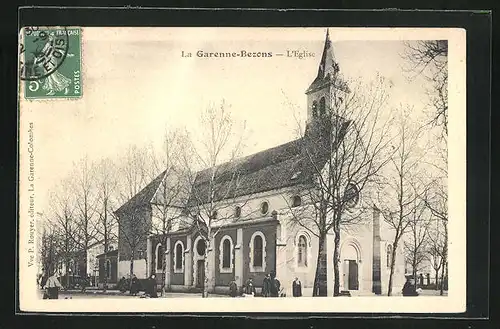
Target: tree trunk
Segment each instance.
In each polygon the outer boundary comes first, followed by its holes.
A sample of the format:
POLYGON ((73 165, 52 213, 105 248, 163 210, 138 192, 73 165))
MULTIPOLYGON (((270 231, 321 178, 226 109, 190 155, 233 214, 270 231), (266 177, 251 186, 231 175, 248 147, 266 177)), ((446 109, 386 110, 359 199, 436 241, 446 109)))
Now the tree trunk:
POLYGON ((417 278, 416 262, 416 256, 414 255, 413 254, 412 270, 412 275, 415 280, 415 284, 417 285, 416 276, 417 278))
POLYGON ((108 275, 107 260, 107 255, 105 251, 104 258, 104 270, 103 287, 103 291, 106 292, 107 288, 107 279, 108 275))
POLYGON ((444 287, 444 280, 445 266, 446 262, 443 262, 443 264, 441 268, 441 280, 440 289, 440 293, 441 297, 443 295, 444 287))
POLYGON ((438 268, 436 269, 435 270, 435 290, 439 290, 438 282, 439 280, 439 268, 438 268))
POLYGON ((108 238, 108 234, 107 229, 108 229, 107 224, 107 198, 104 198, 104 213, 103 217, 104 227, 104 274, 105 272, 103 283, 103 287, 104 293, 107 289, 107 279, 108 275, 107 264, 107 253, 109 248, 108 244, 109 244, 108 238))
POLYGON ((320 296, 327 296, 327 258, 326 237, 326 233, 320 233, 319 238, 319 244, 316 271, 314 283, 313 297, 320 296))
POLYGON ((398 242, 396 241, 398 240, 397 238, 393 245, 391 256, 390 273, 389 277, 388 290, 388 296, 391 296, 392 294, 393 279, 395 262, 397 246, 398 242))
POLYGON ((334 230, 335 236, 333 240, 334 244, 333 249, 333 275, 334 279, 333 290, 333 296, 336 297, 336 296, 340 296, 340 272, 339 268, 340 260, 340 226, 336 224, 334 230))
POLYGON ((204 277, 202 297, 204 298, 208 297, 208 291, 209 273, 209 268, 210 264, 209 263, 209 259, 208 255, 213 251, 210 250, 212 242, 213 241, 209 241, 208 245, 206 247, 204 258, 204 277))
POLYGON ((164 247, 164 251, 162 256, 163 260, 162 265, 162 271, 161 290, 161 294, 162 298, 165 294, 166 292, 166 282, 165 284, 166 276, 166 255, 165 251, 167 250, 166 242, 162 245, 166 246, 164 247))
POLYGON ((133 289, 132 288, 133 269, 134 267, 134 253, 133 251, 131 256, 130 263, 130 277, 129 290, 133 289))

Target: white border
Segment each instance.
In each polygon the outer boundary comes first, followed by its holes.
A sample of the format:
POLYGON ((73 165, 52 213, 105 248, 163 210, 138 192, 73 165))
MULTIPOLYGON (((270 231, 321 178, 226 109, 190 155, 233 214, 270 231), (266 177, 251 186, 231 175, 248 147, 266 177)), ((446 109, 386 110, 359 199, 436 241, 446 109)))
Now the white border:
MULTIPOLYGON (((259 299, 258 304, 252 298, 237 298, 175 299, 176 302, 166 304, 162 299, 137 299, 110 298, 88 302, 88 299, 56 300, 40 300, 34 278, 36 269, 29 267, 26 262, 19 261, 19 281, 24 283, 18 287, 19 294, 20 310, 38 312, 154 312, 219 312, 223 308, 235 313, 244 312, 339 312, 402 313, 458 313, 466 311, 466 145, 466 30, 456 28, 329 28, 332 42, 343 40, 427 40, 445 39, 449 40, 449 141, 448 155, 449 171, 448 177, 449 187, 449 217, 454 219, 449 224, 449 295, 445 297, 412 298, 404 297, 370 297, 340 298, 326 297, 321 299, 309 297, 295 298, 259 299)), ((283 35, 282 30, 291 28, 192 28, 168 28, 167 34, 159 33, 163 28, 139 27, 104 28, 99 35, 100 41, 120 31, 121 39, 128 40, 128 32, 141 32, 144 37, 143 41, 177 38, 186 39, 186 33, 195 37, 202 31, 208 40, 234 40, 234 33, 244 37, 246 31, 260 33, 270 40, 309 40, 309 36, 301 34, 304 28, 295 28, 296 33, 283 35)), ((25 145, 28 137, 26 132, 30 113, 26 110, 35 104, 21 98, 19 145, 25 145)), ((19 190, 22 194, 27 189, 29 165, 25 148, 19 148, 19 190)), ((26 195, 19 194, 19 232, 26 235, 29 230, 28 210, 29 201, 26 195)), ((17 257, 21 260, 29 259, 28 247, 21 236, 17 257)), ((324 27, 316 30, 324 38, 324 27)), ((24 84, 20 84, 21 96, 24 84)))

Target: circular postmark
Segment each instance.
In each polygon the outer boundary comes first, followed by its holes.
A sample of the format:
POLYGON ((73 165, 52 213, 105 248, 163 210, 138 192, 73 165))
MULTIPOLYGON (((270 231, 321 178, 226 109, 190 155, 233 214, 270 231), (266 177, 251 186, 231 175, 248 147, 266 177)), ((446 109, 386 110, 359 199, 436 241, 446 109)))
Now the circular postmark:
POLYGON ((66 27, 25 27, 21 35, 19 54, 19 75, 21 80, 31 81, 43 79, 55 72, 63 63, 68 53, 69 45, 69 36, 66 27))

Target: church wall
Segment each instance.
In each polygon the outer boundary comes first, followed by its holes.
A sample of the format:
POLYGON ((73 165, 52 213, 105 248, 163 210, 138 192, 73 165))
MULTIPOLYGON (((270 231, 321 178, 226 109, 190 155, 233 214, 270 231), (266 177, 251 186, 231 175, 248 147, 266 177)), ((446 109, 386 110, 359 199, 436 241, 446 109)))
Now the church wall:
POLYGON ((215 239, 215 272, 216 277, 215 286, 228 286, 231 281, 235 279, 235 258, 234 260, 235 252, 234 248, 237 240, 237 228, 230 228, 226 229, 222 229, 217 235, 215 239), (221 273, 221 252, 222 248, 221 243, 226 236, 229 236, 232 242, 232 246, 231 253, 232 251, 231 273, 221 273))
POLYGON ((365 218, 362 223, 341 231, 340 260, 339 268, 340 280, 340 290, 349 290, 348 283, 348 277, 347 260, 356 260, 358 264, 358 290, 351 290, 351 294, 371 292, 372 290, 373 253, 373 229, 371 213, 363 214, 365 218))
POLYGON ((243 228, 243 264, 243 283, 250 277, 252 277, 256 287, 262 287, 264 276, 272 270, 276 270, 276 259, 275 255, 276 249, 276 223, 267 223, 243 228), (252 235, 258 231, 262 232, 265 237, 265 249, 264 261, 265 267, 262 271, 256 272, 251 272, 251 262, 250 257, 251 249, 250 244, 252 235))
MULTIPOLYGON (((136 211, 136 215, 137 219, 134 221, 135 225, 131 224, 131 221, 133 216, 129 213, 119 213, 119 224, 123 228, 119 230, 118 247, 119 256, 120 260, 130 260, 132 252, 130 245, 126 242, 127 240, 124 235, 130 234, 131 230, 135 229, 139 232, 145 232, 147 226, 151 225, 151 207, 143 207, 136 211), (142 228, 137 226, 142 225, 142 228)), ((135 251, 134 259, 139 259, 139 255, 138 250, 141 249, 146 251, 147 247, 147 239, 145 233, 143 237, 138 244, 135 251)))
MULTIPOLYGON (((223 219, 227 219, 227 223, 232 223, 235 219, 235 206, 241 206, 241 217, 237 220, 245 221, 265 217, 271 217, 273 210, 287 209, 291 204, 291 199, 295 194, 291 188, 287 189, 276 190, 252 194, 249 196, 245 196, 234 199, 222 201, 218 204, 217 211, 218 212, 217 217, 223 219), (263 214, 261 211, 261 206, 264 201, 268 202, 269 207, 267 213, 263 214)), ((217 224, 226 224, 221 221, 217 224)))
POLYGON ((278 278, 285 289, 287 296, 292 296, 292 283, 296 276, 300 281, 302 285, 302 292, 303 296, 312 296, 313 287, 316 269, 318 250, 318 237, 301 227, 296 225, 288 225, 286 235, 286 258, 283 260, 286 264, 283 271, 283 264, 276 264, 281 269, 278 274, 278 278), (298 261, 298 240, 301 235, 305 235, 307 242, 307 266, 299 266, 298 261))

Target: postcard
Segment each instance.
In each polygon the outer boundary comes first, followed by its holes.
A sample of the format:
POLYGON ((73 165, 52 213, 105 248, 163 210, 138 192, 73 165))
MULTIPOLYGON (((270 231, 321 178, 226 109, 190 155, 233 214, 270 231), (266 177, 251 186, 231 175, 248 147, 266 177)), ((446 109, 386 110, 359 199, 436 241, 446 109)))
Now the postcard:
POLYGON ((427 313, 465 312, 466 288, 466 128, 466 30, 448 28, 358 28, 316 27, 258 28, 26 26, 19 33, 19 298, 21 311, 46 312, 95 312, 197 313, 202 312, 427 313))

